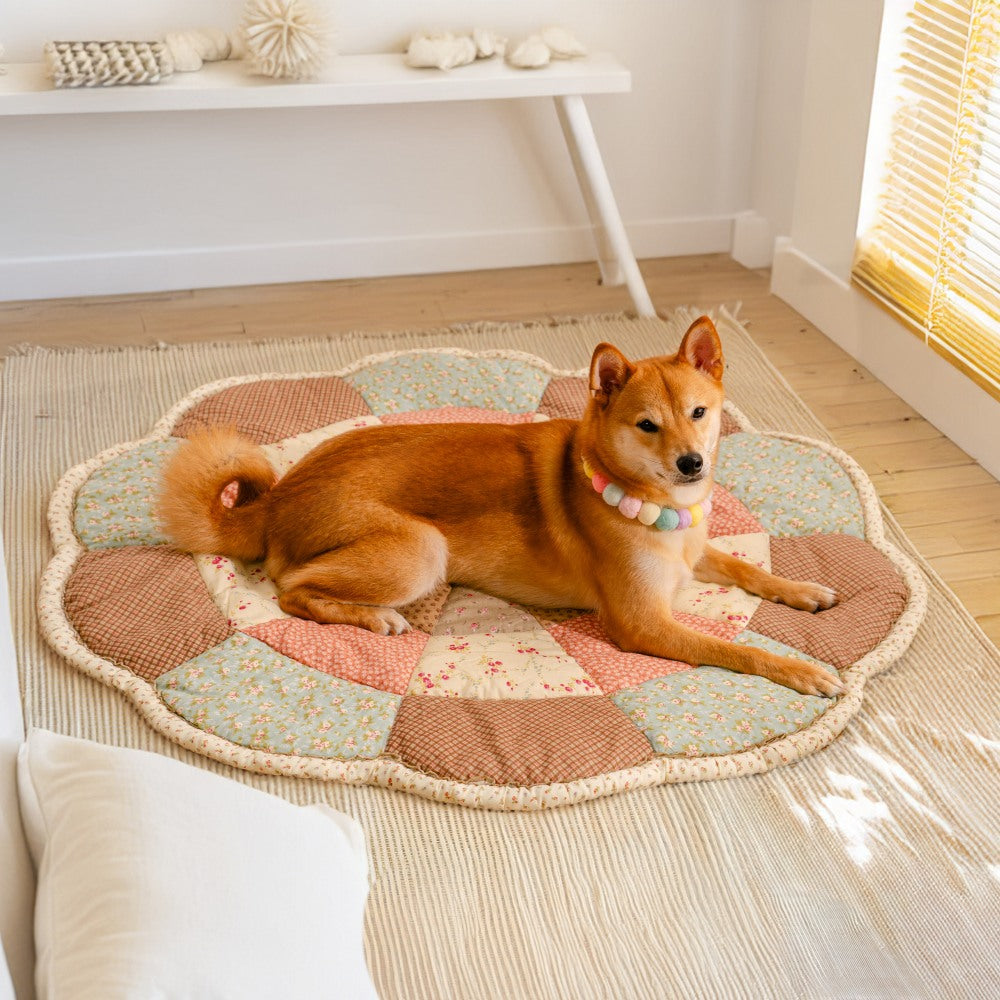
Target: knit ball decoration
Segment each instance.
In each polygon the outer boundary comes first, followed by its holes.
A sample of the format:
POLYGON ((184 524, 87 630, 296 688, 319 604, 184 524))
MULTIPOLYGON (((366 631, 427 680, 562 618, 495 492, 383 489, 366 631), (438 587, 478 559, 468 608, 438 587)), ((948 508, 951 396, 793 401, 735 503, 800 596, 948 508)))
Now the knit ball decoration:
POLYGON ((244 10, 242 26, 246 42, 246 59, 251 73, 277 78, 303 79, 317 75, 323 69, 329 50, 328 32, 323 17, 310 5, 299 0, 250 0, 244 10))

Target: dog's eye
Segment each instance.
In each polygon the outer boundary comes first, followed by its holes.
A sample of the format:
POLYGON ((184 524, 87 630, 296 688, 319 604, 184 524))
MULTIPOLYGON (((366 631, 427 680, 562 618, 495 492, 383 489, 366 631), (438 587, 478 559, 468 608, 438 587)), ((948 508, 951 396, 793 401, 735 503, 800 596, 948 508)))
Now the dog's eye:
POLYGON ((659 429, 657 425, 647 418, 638 422, 636 426, 641 430, 647 433, 655 433, 659 429))
POLYGON ((692 414, 692 418, 695 420, 700 420, 704 416, 706 412, 706 407, 700 406, 695 408, 692 414))

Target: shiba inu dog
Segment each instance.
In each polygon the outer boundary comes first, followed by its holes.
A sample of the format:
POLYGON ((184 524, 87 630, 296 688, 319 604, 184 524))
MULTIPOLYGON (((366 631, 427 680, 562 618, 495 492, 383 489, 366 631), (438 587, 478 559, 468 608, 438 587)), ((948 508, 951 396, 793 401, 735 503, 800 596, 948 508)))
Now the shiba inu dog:
POLYGON ((264 563, 285 612, 322 623, 343 623, 393 635, 409 628, 398 609, 433 591, 442 581, 463 584, 529 606, 595 609, 611 639, 624 650, 760 675, 805 694, 835 696, 844 690, 839 678, 813 663, 726 641, 685 627, 672 616, 671 601, 678 588, 692 578, 740 588, 809 613, 832 607, 836 594, 821 583, 785 580, 707 544, 707 519, 721 429, 724 361, 720 341, 712 321, 703 316, 689 327, 677 354, 634 361, 606 342, 594 349, 590 370, 590 399, 582 420, 559 419, 520 425, 462 424, 376 426, 351 431, 318 445, 278 481, 262 449, 228 429, 208 429, 183 444, 164 470, 159 516, 170 538, 183 549, 264 563))

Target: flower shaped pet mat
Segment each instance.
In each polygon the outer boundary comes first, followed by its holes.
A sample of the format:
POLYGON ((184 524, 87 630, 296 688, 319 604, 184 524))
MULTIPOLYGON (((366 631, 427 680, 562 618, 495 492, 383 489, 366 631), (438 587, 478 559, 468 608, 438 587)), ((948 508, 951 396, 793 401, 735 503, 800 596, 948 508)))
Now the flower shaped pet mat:
POLYGON ((837 700, 804 696, 759 677, 620 651, 610 643, 594 613, 523 608, 461 587, 446 587, 402 611, 414 630, 386 638, 347 625, 323 625, 286 616, 278 607, 274 588, 259 566, 181 552, 166 543, 152 513, 161 465, 187 435, 205 424, 230 423, 263 445, 280 474, 326 437, 371 424, 461 421, 526 422, 581 414, 587 398, 586 374, 558 372, 539 359, 520 353, 429 350, 370 357, 336 374, 233 378, 198 389, 171 409, 147 439, 113 447, 65 474, 51 499, 50 526, 56 551, 43 580, 39 613, 48 640, 74 666, 125 693, 154 728, 190 750, 251 771, 376 784, 468 806, 534 810, 658 783, 719 778, 764 771, 818 750, 833 740, 860 706, 864 682, 903 654, 923 614, 926 592, 916 567, 885 540, 877 498, 867 477, 848 456, 816 440, 757 431, 728 403, 709 527, 711 542, 784 576, 825 582, 840 594, 837 606, 815 615, 772 604, 735 589, 695 582, 678 596, 677 618, 715 636, 820 661, 846 678, 848 692, 837 700))

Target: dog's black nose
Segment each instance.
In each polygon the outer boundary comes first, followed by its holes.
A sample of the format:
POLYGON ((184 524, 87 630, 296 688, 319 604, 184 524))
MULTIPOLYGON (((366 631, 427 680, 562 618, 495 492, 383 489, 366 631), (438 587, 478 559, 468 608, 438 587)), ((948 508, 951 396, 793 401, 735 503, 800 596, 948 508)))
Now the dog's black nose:
POLYGON ((677 467, 682 474, 686 476, 694 476, 701 472, 703 465, 703 460, 701 455, 697 453, 688 453, 680 456, 676 462, 677 467))

